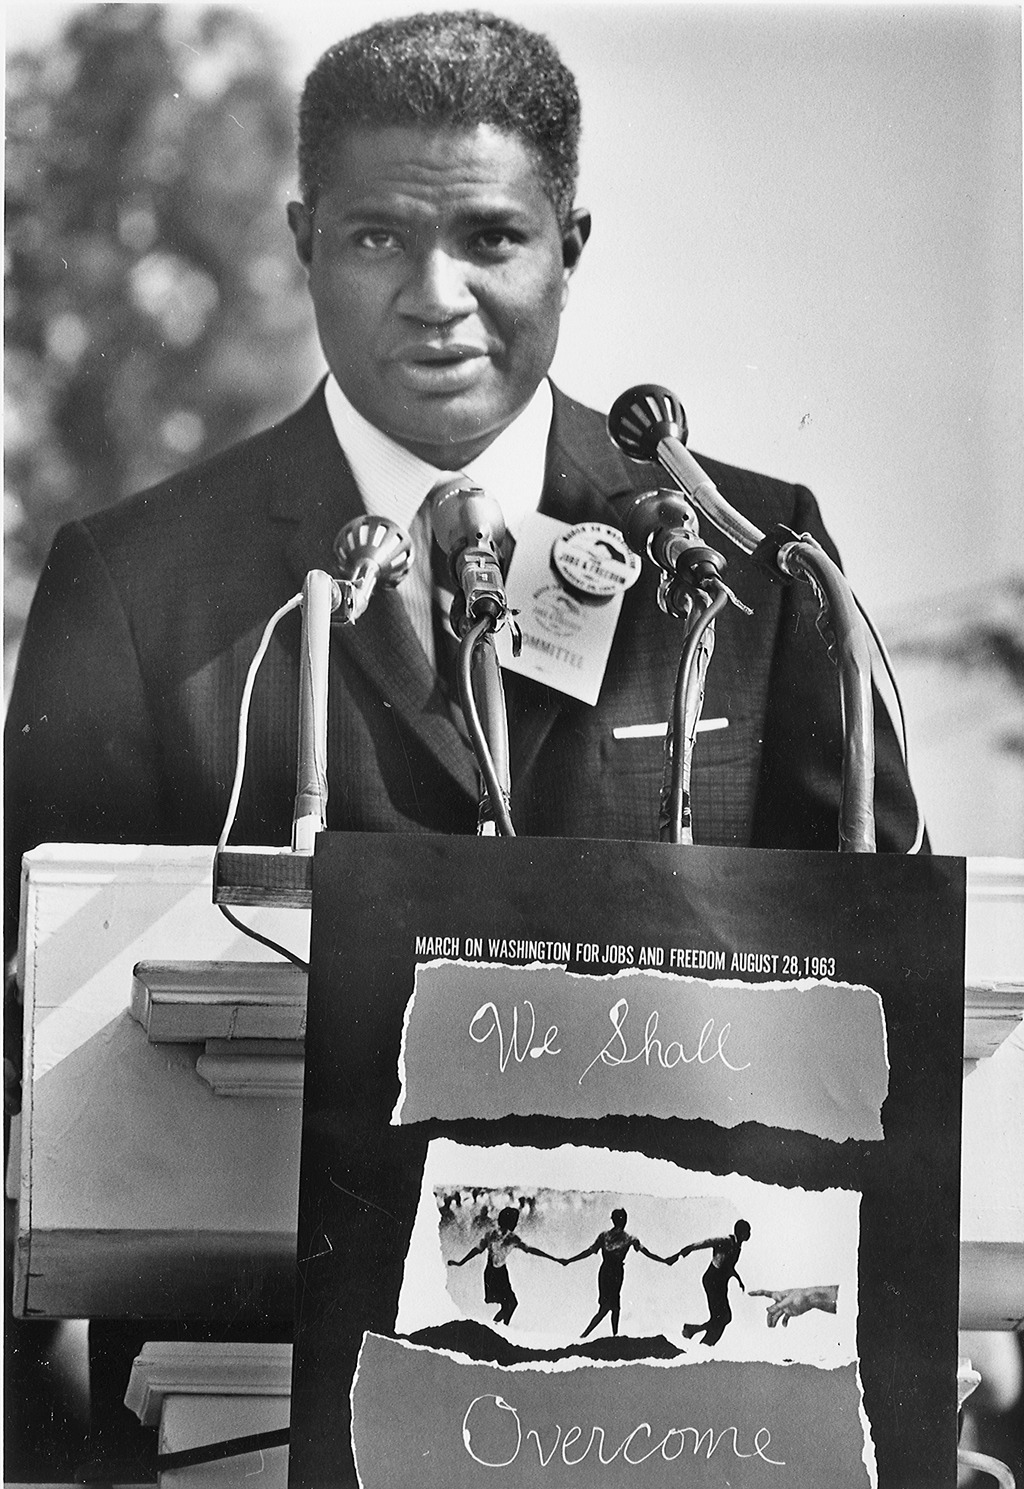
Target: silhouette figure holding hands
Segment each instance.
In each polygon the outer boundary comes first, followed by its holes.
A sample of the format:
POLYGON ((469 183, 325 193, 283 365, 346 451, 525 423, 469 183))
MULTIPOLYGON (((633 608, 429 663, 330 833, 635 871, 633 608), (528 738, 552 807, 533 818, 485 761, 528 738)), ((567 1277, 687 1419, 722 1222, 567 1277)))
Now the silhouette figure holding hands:
POLYGON ((709 1307, 709 1317, 705 1322, 686 1324, 683 1328, 684 1338, 691 1339, 703 1332, 703 1343, 710 1346, 718 1342, 732 1318, 728 1294, 730 1278, 735 1277, 741 1288, 746 1290, 736 1268, 743 1243, 750 1237, 751 1231, 748 1221, 738 1219, 730 1236, 711 1238, 686 1246, 668 1260, 670 1264, 696 1250, 711 1248, 712 1256, 702 1280, 709 1307))
POLYGON ((481 1240, 460 1260, 449 1260, 447 1265, 461 1267, 473 1257, 486 1251, 487 1259, 484 1270, 484 1303, 498 1304, 498 1311, 494 1317, 494 1322, 508 1324, 518 1305, 518 1300, 512 1288, 507 1269, 507 1259, 513 1249, 554 1261, 561 1260, 548 1253, 525 1243, 514 1233, 519 1219, 519 1211, 512 1207, 505 1207, 499 1213, 496 1226, 487 1231, 481 1240))
POLYGON ((670 1260, 650 1252, 637 1238, 626 1231, 627 1213, 623 1208, 617 1208, 611 1212, 612 1227, 601 1233, 589 1247, 572 1257, 559 1259, 562 1265, 566 1266, 600 1252, 602 1257, 598 1275, 598 1310, 580 1337, 585 1339, 607 1314, 611 1316, 612 1335, 617 1335, 618 1331, 625 1260, 630 1250, 636 1250, 651 1259, 669 1265, 670 1260))

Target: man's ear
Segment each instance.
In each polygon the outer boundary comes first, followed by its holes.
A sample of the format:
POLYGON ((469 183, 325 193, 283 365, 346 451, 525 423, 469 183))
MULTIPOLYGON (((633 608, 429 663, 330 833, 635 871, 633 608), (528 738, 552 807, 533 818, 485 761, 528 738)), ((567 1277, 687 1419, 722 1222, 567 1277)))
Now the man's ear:
POLYGON ((562 236, 563 252, 563 264, 567 276, 575 270, 591 231, 591 215, 587 209, 574 209, 562 236))
POLYGON ((298 201, 292 201, 287 204, 287 218, 295 243, 298 258, 305 268, 309 269, 311 264, 314 228, 313 217, 313 209, 298 201))

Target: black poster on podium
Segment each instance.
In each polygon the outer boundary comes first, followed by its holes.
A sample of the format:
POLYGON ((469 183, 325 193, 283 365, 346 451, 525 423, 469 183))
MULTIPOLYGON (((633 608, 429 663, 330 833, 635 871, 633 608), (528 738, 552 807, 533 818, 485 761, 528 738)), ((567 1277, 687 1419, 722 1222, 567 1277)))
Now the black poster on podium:
POLYGON ((962 860, 695 848, 648 843, 331 834, 320 837, 315 855, 289 1483, 292 1489, 408 1489, 729 1486, 733 1489, 934 1489, 955 1484, 960 1102, 963 1028, 964 870, 962 860))

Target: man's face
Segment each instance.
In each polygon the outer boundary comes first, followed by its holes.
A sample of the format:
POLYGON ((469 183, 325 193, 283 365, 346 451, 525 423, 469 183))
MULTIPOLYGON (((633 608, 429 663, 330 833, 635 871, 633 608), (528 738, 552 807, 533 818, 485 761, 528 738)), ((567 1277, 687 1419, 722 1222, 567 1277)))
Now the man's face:
POLYGON ((577 213, 563 232, 526 146, 516 137, 483 124, 470 130, 427 131, 405 126, 351 131, 342 139, 313 211, 292 202, 288 215, 300 258, 306 264, 322 347, 331 371, 354 406, 375 426, 433 465, 455 470, 480 454, 526 405, 551 364, 568 283, 590 228, 586 213, 577 213))

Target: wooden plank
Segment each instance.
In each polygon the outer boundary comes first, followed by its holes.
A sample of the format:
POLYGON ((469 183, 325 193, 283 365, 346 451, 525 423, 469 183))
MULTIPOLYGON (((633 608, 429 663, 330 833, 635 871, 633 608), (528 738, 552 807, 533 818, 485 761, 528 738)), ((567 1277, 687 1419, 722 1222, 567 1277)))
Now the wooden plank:
POLYGON ((291 1384, 292 1345, 286 1343, 240 1342, 154 1341, 146 1343, 133 1364, 126 1403, 144 1425, 158 1425, 166 1397, 183 1395, 222 1396, 288 1397, 291 1384))
POLYGON ((965 986, 965 1013, 964 1060, 975 1060, 991 1056, 1010 1035, 1024 1017, 1024 982, 1017 980, 970 982, 965 986))
MULTIPOLYGON (((124 1404, 146 1425, 157 1427, 160 1452, 170 1453, 286 1428, 290 1417, 291 1345, 282 1344, 169 1343, 155 1341, 146 1344, 133 1364, 124 1404)), ((250 1489, 255 1482, 262 1489, 287 1489, 288 1445, 281 1445, 232 1456, 212 1463, 164 1470, 159 1478, 162 1489, 196 1489, 205 1484, 220 1489, 250 1489)))
POLYGON ((134 967, 129 1009, 133 1017, 143 1026, 151 1043, 204 1042, 209 1039, 246 1039, 301 1040, 304 1035, 307 973, 290 962, 142 961, 134 967))
POLYGON ((35 1229, 31 1238, 31 1279, 24 1317, 124 1318, 149 1316, 187 1320, 220 1320, 266 1328, 268 1323, 285 1324, 292 1316, 295 1279, 295 1232, 291 1231, 148 1230, 140 1227, 127 1230, 35 1229))
POLYGON ((224 849, 217 855, 214 866, 213 898, 215 903, 240 906, 247 905, 310 908, 312 900, 312 856, 283 849, 257 848, 224 849))
POLYGON ((300 1100, 303 1094, 304 1074, 304 1047, 300 1041, 264 1039, 213 1039, 207 1041, 204 1052, 197 1061, 196 1072, 220 1098, 255 1098, 285 1100, 300 1100))

